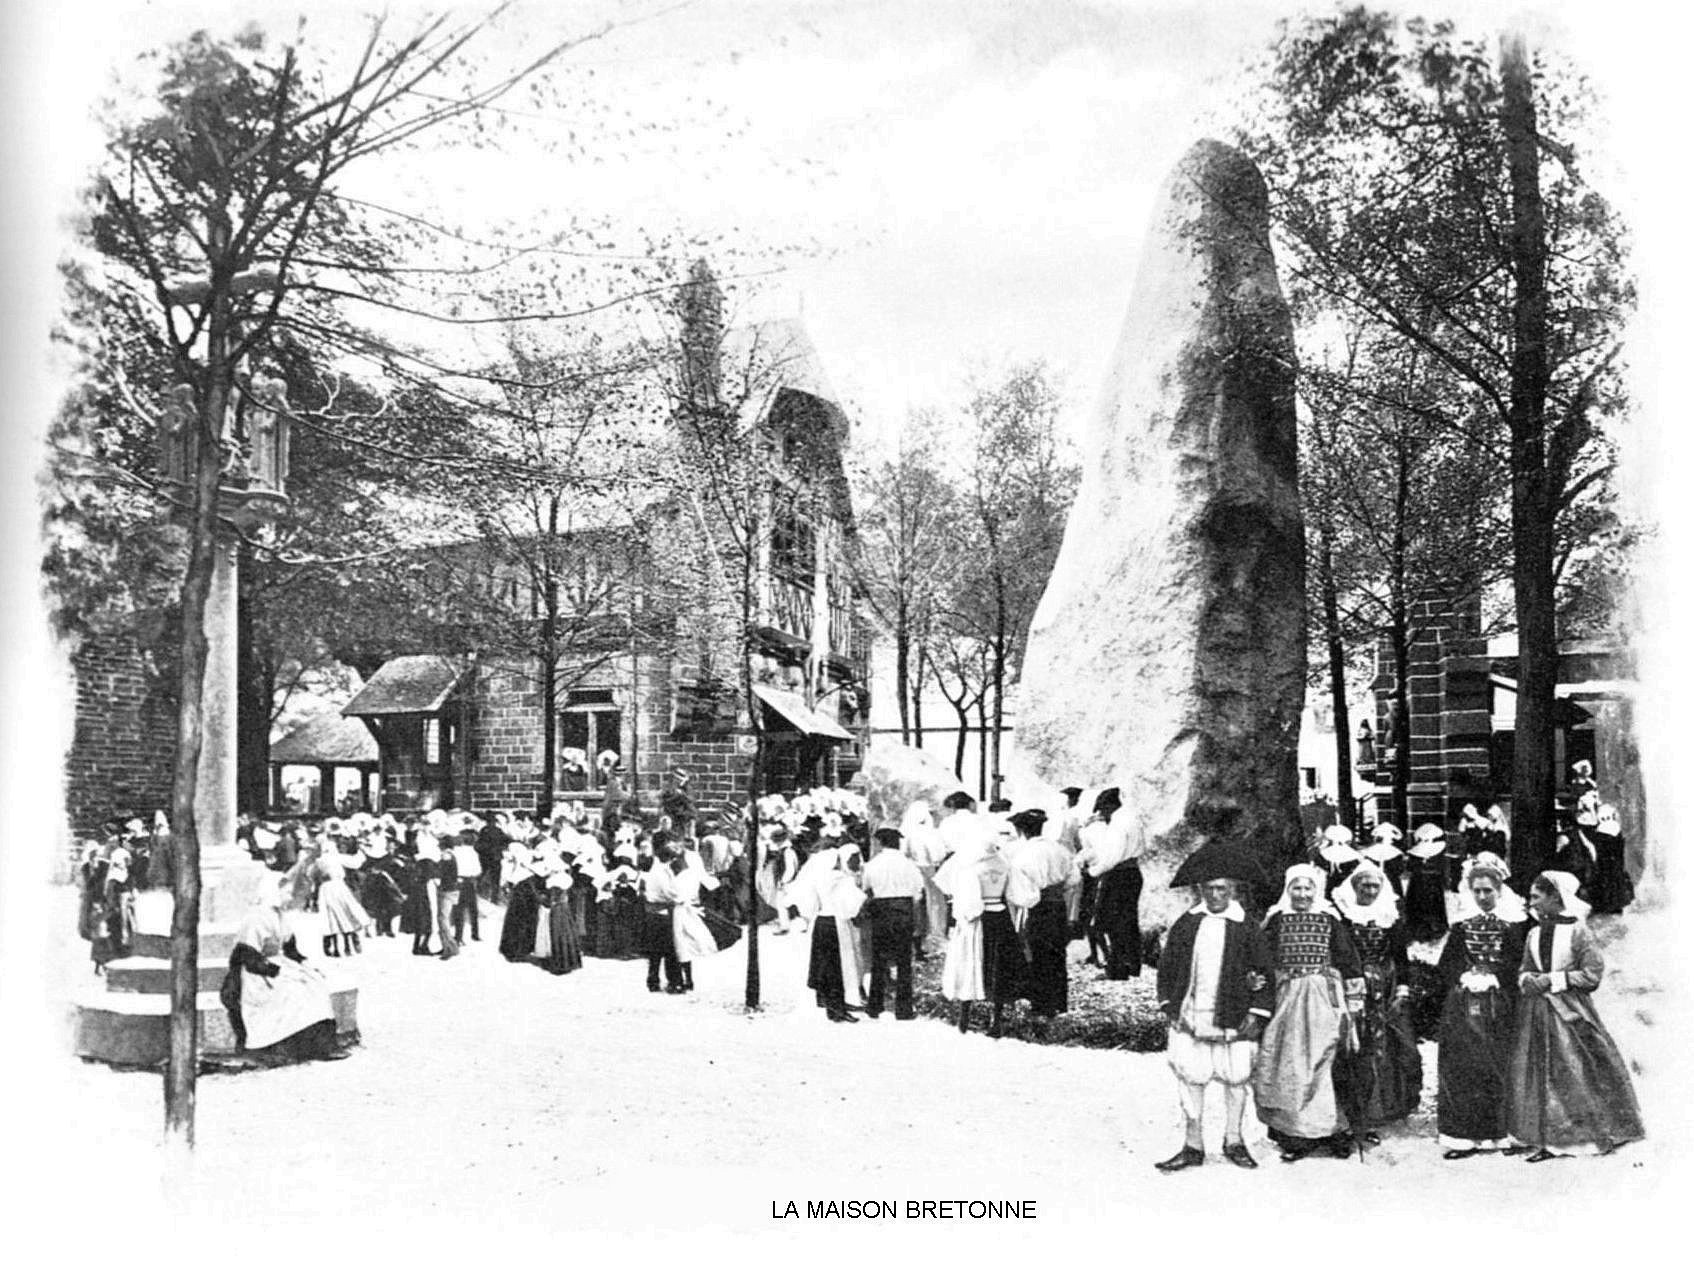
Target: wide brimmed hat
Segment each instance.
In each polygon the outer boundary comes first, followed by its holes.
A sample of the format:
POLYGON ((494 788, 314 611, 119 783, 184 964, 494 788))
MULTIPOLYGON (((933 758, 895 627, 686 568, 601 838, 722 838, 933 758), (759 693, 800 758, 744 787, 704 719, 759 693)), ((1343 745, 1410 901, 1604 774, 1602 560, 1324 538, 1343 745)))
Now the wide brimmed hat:
POLYGON ((1041 808, 1028 808, 1011 815, 1008 819, 1012 825, 1021 831, 1026 829, 1038 832, 1044 827, 1047 821, 1047 813, 1041 808))
POLYGON ((1360 857, 1380 865, 1388 861, 1403 857, 1401 850, 1394 844, 1386 840, 1380 840, 1359 851, 1360 857))
POLYGON ((1109 805, 1114 808, 1122 808, 1121 789, 1114 786, 1102 789, 1096 796, 1094 803, 1096 810, 1104 806, 1109 805))
POLYGON ((1418 857, 1429 857, 1437 855, 1445 849, 1447 845, 1445 832, 1442 828, 1432 823, 1425 823, 1417 828, 1413 833, 1414 843, 1410 850, 1412 855, 1418 857))
POLYGON ((1354 837, 1351 829, 1343 825, 1333 824, 1324 829, 1322 833, 1324 840, 1331 844, 1350 845, 1354 837))
POLYGON ((1073 803, 1084 793, 1083 788, 1073 786, 1064 788, 1059 793, 1066 797, 1073 803))
POLYGON ((124 832, 128 835, 138 838, 145 838, 148 833, 145 823, 137 817, 129 819, 125 825, 124 832))
POLYGON ((1266 882, 1267 876, 1261 865, 1241 841, 1225 838, 1209 838, 1180 864, 1170 880, 1173 886, 1201 884, 1218 879, 1228 879, 1253 884, 1266 882))
POLYGON ((1403 839, 1404 835, 1400 828, 1391 823, 1385 822, 1376 825, 1370 832, 1370 836, 1373 841, 1397 844, 1403 839))
POLYGON ((876 840, 887 845, 899 845, 903 839, 902 833, 898 828, 891 826, 879 826, 873 834, 876 840))

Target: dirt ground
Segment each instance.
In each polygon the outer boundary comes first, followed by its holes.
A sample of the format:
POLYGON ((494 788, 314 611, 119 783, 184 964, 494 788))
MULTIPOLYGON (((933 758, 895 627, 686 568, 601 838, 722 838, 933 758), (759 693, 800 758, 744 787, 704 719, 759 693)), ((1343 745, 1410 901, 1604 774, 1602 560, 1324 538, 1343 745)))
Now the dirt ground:
MULTIPOLYGON (((196 1153, 186 1170, 167 1172, 159 1148, 161 1078, 81 1063, 51 1041, 13 1059, 32 1107, 14 1133, 35 1151, 27 1167, 29 1230, 104 1280, 116 1246, 136 1261, 121 1279, 165 1262, 149 1247, 172 1227, 190 1230, 206 1268, 256 1245, 338 1279, 356 1265, 477 1273, 497 1254, 539 1255, 566 1276, 606 1263, 638 1274, 678 1256, 693 1277, 856 1276, 884 1256, 927 1275, 969 1263, 1050 1272, 1067 1256, 1139 1271, 1201 1257, 1220 1266, 1262 1259, 1268 1237, 1330 1253, 1387 1253, 1380 1267, 1437 1270, 1443 1256, 1490 1246, 1520 1272, 1526 1247, 1565 1241, 1564 1257, 1607 1246, 1618 1227, 1652 1227, 1685 1133, 1671 1117, 1689 1061, 1667 1016, 1668 915, 1631 917, 1615 942, 1601 1010, 1634 1067, 1651 1138, 1608 1157, 1530 1166, 1498 1156, 1444 1164, 1433 1138, 1434 1046, 1426 1046, 1425 1108, 1363 1160, 1281 1163, 1250 1119, 1248 1140, 1262 1167, 1245 1173, 1212 1158, 1204 1169, 1167 1177, 1152 1168, 1181 1141, 1173 1085, 1162 1055, 996 1041, 931 1020, 829 1024, 804 987, 806 937, 761 935, 766 1009, 751 1017, 741 1010, 746 944, 695 965, 697 992, 683 997, 646 992, 643 963, 593 960, 564 978, 498 956, 498 912, 485 907, 483 937, 452 962, 411 956, 408 938, 374 940, 348 966, 359 979, 362 1046, 345 1061, 201 1078, 196 1153), (905 1202, 924 1199, 1035 1201, 1034 1221, 908 1220, 905 1202), (779 1218, 787 1202, 893 1199, 902 1217, 874 1222, 779 1218)), ((56 890, 43 977, 51 1016, 92 983, 68 890, 56 890)))

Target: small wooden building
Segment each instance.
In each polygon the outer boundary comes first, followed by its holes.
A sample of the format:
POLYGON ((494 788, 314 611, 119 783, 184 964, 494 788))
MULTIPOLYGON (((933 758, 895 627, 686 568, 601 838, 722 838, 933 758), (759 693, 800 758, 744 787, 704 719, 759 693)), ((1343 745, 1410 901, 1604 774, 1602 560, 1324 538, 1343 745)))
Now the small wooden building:
POLYGON ((269 808, 274 812, 293 811, 283 791, 282 772, 287 766, 311 766, 319 772, 318 812, 336 812, 335 771, 339 768, 355 769, 360 774, 359 809, 370 812, 375 801, 375 779, 379 769, 379 747, 365 723, 330 711, 313 718, 275 742, 269 750, 270 774, 269 808))

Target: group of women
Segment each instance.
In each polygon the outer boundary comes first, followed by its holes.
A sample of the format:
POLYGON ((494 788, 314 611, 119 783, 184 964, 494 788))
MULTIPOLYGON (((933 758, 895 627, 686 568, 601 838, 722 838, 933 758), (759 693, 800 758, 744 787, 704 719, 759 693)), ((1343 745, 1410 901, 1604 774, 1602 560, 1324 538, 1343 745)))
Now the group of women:
MULTIPOLYGON (((1643 1136, 1639 1109, 1626 1065, 1591 1001, 1605 969, 1574 874, 1549 869, 1531 882, 1527 917, 1501 857, 1485 852, 1468 859, 1439 967, 1445 995, 1438 1050, 1437 1126, 1445 1158, 1458 1161, 1488 1150, 1525 1155, 1532 1162, 1613 1149, 1643 1136)), ((1419 1102, 1424 1070, 1406 1012, 1407 928, 1395 903, 1387 871, 1362 857, 1337 884, 1332 870, 1301 862, 1286 871, 1282 895, 1264 922, 1276 970, 1276 1009, 1266 1025, 1252 1079, 1260 1117, 1288 1161, 1319 1154, 1342 1156, 1376 1139, 1373 1127, 1408 1116, 1419 1102)))

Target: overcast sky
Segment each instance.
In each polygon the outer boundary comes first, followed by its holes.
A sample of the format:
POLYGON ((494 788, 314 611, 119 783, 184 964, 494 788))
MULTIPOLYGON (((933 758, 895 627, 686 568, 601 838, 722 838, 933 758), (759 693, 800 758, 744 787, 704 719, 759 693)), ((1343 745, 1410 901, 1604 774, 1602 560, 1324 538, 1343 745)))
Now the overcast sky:
MULTIPOLYGON (((746 317, 801 314, 864 439, 887 437, 913 405, 956 400, 971 366, 1042 357, 1059 371, 1071 396, 1071 427, 1085 423, 1123 315, 1154 193, 1176 159, 1200 135, 1227 126, 1244 59, 1267 42, 1287 4, 1055 0, 695 0, 590 0, 569 4, 521 0, 492 53, 516 58, 609 19, 628 24, 567 56, 599 108, 512 105, 532 140, 581 126, 610 141, 587 163, 568 163, 525 142, 367 175, 375 190, 409 182, 446 211, 548 225, 582 212, 637 242, 642 231, 759 246, 805 239, 821 251, 768 282, 746 317)), ((135 54, 204 25, 226 34, 251 16, 279 39, 291 33, 300 4, 15 0, 4 8, 7 200, 8 410, 24 427, 8 436, 6 543, 16 578, 34 562, 33 440, 55 397, 40 375, 53 296, 56 226, 98 146, 88 107, 135 54)), ((1682 175, 1689 152, 1681 103, 1683 31, 1630 0, 1601 4, 1458 4, 1444 7, 1489 32, 1513 16, 1590 68, 1607 101, 1608 144, 1589 164, 1635 229, 1643 303, 1630 350, 1641 404, 1625 440, 1628 492, 1675 533, 1688 455, 1676 375, 1685 348, 1682 175)), ((363 6, 308 4, 307 44, 347 56, 365 20, 363 6)), ((389 7, 397 30, 419 11, 401 0, 389 7)))

